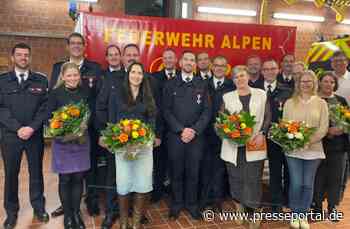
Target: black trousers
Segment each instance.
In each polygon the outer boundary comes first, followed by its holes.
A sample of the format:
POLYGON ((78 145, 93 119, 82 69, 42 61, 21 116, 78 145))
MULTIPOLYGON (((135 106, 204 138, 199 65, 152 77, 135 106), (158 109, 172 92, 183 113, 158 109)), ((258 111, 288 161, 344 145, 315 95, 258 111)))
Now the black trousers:
POLYGON ((39 136, 34 136, 28 141, 22 141, 15 137, 10 137, 4 136, 4 141, 2 141, 2 157, 4 162, 5 176, 4 205, 4 207, 8 215, 16 215, 19 210, 18 187, 18 179, 23 151, 25 151, 28 163, 29 179, 29 192, 31 205, 35 211, 43 211, 45 208, 44 187, 42 167, 43 162, 44 146, 43 139, 39 136))
POLYGON ((220 140, 216 142, 212 142, 205 148, 201 165, 200 174, 200 207, 203 208, 211 204, 219 203, 223 201, 226 194, 229 193, 228 178, 225 163, 220 157, 221 147, 221 142, 220 140))
POLYGON ((86 177, 86 188, 87 192, 86 201, 95 202, 99 201, 98 200, 98 190, 99 190, 97 186, 98 182, 97 183, 98 161, 98 157, 100 154, 101 151, 102 153, 103 148, 98 145, 98 141, 99 137, 98 132, 93 128, 89 128, 90 148, 90 156, 91 166, 89 171, 87 172, 86 177))
POLYGON ((162 141, 161 145, 158 147, 154 148, 153 153, 153 167, 154 165, 153 174, 153 192, 152 196, 157 198, 161 197, 164 191, 164 182, 166 178, 168 171, 169 166, 168 159, 167 145, 166 142, 167 142, 165 138, 163 138, 162 141))
POLYGON ((268 140, 267 145, 269 164, 269 173, 270 178, 269 178, 271 198, 271 203, 272 207, 282 207, 283 205, 287 205, 288 196, 289 178, 288 169, 286 159, 281 147, 271 141, 268 140))
POLYGON ((59 194, 60 200, 62 204, 65 217, 70 216, 70 217, 75 213, 79 213, 80 209, 80 205, 83 191, 83 185, 84 173, 82 172, 74 172, 76 173, 64 174, 59 174, 59 194))
POLYGON ((327 154, 325 160, 322 160, 320 165, 318 168, 315 179, 314 194, 314 202, 316 207, 320 208, 322 207, 322 203, 327 195, 328 208, 332 208, 340 204, 343 180, 343 176, 346 165, 346 152, 333 152, 327 154))
POLYGON ((114 154, 111 153, 106 150, 105 149, 105 153, 107 156, 107 161, 106 182, 106 213, 108 214, 112 214, 118 211, 117 196, 118 198, 116 187, 116 171, 115 158, 114 154))
POLYGON ((203 153, 203 149, 204 141, 203 136, 197 136, 190 142, 186 144, 181 141, 181 137, 177 134, 169 133, 167 137, 168 152, 170 163, 170 172, 172 196, 172 200, 170 206, 170 211, 178 211, 185 207, 190 211, 198 211, 198 188, 200 165, 203 153))

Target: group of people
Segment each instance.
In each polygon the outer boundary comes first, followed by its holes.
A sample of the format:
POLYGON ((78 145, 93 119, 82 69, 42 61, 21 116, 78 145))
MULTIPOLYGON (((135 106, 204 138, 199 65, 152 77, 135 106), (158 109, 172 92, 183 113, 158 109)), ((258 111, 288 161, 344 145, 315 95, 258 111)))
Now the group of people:
MULTIPOLYGON (((290 208, 293 213, 307 213, 311 207, 317 212, 322 212, 322 203, 327 197, 328 213, 336 212, 345 188, 348 156, 349 137, 329 120, 328 105, 339 103, 347 106, 350 99, 350 74, 347 70, 348 61, 343 52, 335 52, 332 58, 332 71, 325 72, 318 78, 291 54, 285 55, 279 65, 275 59, 261 60, 260 56, 249 56, 245 65, 235 66, 232 70, 232 80, 226 77, 228 60, 220 55, 210 58, 207 52, 195 53, 189 50, 183 52, 178 60, 175 51, 169 48, 164 50, 162 56, 164 69, 153 74, 147 73, 140 61, 140 50, 136 44, 128 44, 121 49, 116 45, 108 45, 105 55, 108 66, 104 71, 97 63, 87 60, 84 56, 85 37, 78 33, 72 33, 67 39, 69 58, 54 64, 50 82, 45 76, 30 69, 31 49, 27 44, 19 43, 13 47, 11 57, 15 69, 0 76, 0 121, 2 134, 1 149, 5 172, 4 205, 7 215, 4 225, 5 229, 15 228, 19 209, 18 190, 18 177, 23 151, 27 156, 29 173, 30 201, 34 211, 34 217, 43 222, 49 221, 49 216, 45 209, 44 186, 42 168, 44 149, 43 127, 57 109, 73 102, 85 101, 91 112, 90 121, 83 142, 64 142, 58 139, 52 141, 52 170, 59 176, 58 193, 62 206, 52 212, 53 217, 64 214, 64 229, 86 228, 79 211, 85 183, 85 202, 90 216, 100 215, 98 181, 98 158, 103 154, 107 159, 105 214, 101 227, 107 229, 112 227, 118 216, 121 229, 141 227, 150 192, 152 202, 158 202, 167 190, 166 184, 170 183, 169 220, 176 220, 182 210, 187 210, 193 219, 200 220, 202 210, 210 208, 217 212, 222 211, 223 202, 228 194, 236 202, 236 212, 252 214, 262 211, 262 207, 270 207, 272 212, 283 212, 283 207, 290 208), (123 119, 139 119, 153 127, 156 136, 153 146, 143 150, 137 160, 129 161, 108 151, 100 136, 107 123, 116 123, 123 119), (267 141, 267 150, 248 151, 246 146, 235 145, 218 137, 214 125, 218 113, 225 110, 232 113, 244 110, 255 116, 255 124, 251 141, 252 145, 262 145, 267 141), (303 149, 286 154, 281 147, 267 138, 271 124, 281 119, 303 121, 317 130, 303 149), (273 193, 269 202, 262 202, 262 178, 265 159, 269 161, 269 192, 273 193), (132 211, 132 221, 128 217, 132 211)), ((308 221, 302 218, 293 218, 290 223, 292 228, 309 228, 308 221)), ((260 221, 249 221, 250 228, 259 228, 260 221)), ((236 219, 240 225, 243 220, 236 219)))

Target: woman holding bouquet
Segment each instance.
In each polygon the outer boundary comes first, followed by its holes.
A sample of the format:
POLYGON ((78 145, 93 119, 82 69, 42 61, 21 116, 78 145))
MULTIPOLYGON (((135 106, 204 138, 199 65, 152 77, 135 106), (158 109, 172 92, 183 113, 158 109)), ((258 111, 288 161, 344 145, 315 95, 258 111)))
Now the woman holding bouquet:
MULTIPOLYGON (((342 188, 342 179, 346 163, 346 152, 348 151, 349 143, 348 134, 344 133, 342 129, 334 122, 331 119, 327 135, 322 141, 326 158, 326 159, 322 161, 317 171, 315 180, 314 201, 314 209, 317 213, 322 211, 322 203, 327 195, 328 209, 328 213, 337 212, 336 207, 339 203, 341 199, 340 195, 342 188)), ((332 72, 328 71, 323 73, 319 79, 320 87, 319 95, 331 106, 340 105, 348 107, 348 105, 345 98, 334 94, 338 87, 338 83, 336 75, 332 72)))
MULTIPOLYGON (((221 158, 225 161, 229 177, 230 191, 233 199, 237 201, 236 208, 239 212, 247 212, 251 214, 259 210, 262 196, 262 177, 264 162, 267 156, 266 152, 266 148, 256 151, 247 151, 245 145, 238 145, 230 142, 226 139, 223 139, 221 154, 221 158)), ((260 89, 252 88, 248 85, 249 77, 246 66, 238 66, 233 69, 233 80, 237 88, 235 91, 227 93, 223 95, 223 104, 222 111, 226 110, 231 114, 242 111, 248 112, 255 117, 255 124, 253 128, 250 143, 257 146, 263 146, 265 140, 264 135, 268 129, 271 119, 271 115, 265 92, 260 89)), ((258 221, 253 227, 254 228, 260 226, 258 221)), ((243 223, 241 221, 237 223, 243 223)))
MULTIPOLYGON (((60 138, 54 138, 52 145, 52 168, 54 172, 59 174, 59 196, 63 207, 64 215, 64 225, 65 229, 71 229, 76 228, 83 229, 85 226, 80 214, 80 206, 83 190, 83 184, 84 172, 90 169, 90 160, 89 153, 90 147, 89 140, 86 132, 82 138, 69 141, 65 141, 60 138)), ((62 65, 59 79, 54 89, 50 92, 48 108, 50 117, 52 117, 52 113, 61 108, 67 105, 81 102, 88 103, 88 93, 83 90, 80 86, 80 73, 79 68, 76 64, 68 62, 62 65)), ((54 129, 57 127, 55 122, 51 118, 50 127, 54 129)), ((67 119, 66 114, 64 118, 62 119, 67 119)))
MULTIPOLYGON (((154 128, 156 116, 156 106, 149 82, 149 79, 145 75, 143 64, 135 62, 129 66, 127 73, 127 77, 125 77, 123 82, 118 86, 104 85, 104 90, 108 90, 108 93, 100 93, 97 106, 97 117, 105 117, 109 123, 129 122, 127 120, 138 120, 149 125, 154 128)), ((116 179, 119 205, 120 209, 120 228, 125 229, 129 228, 128 221, 128 214, 130 193, 134 192, 132 228, 137 229, 141 226, 140 221, 144 211, 148 195, 152 188, 153 156, 152 152, 153 148, 152 145, 143 148, 137 155, 136 160, 128 160, 123 153, 116 152, 115 156, 116 160, 116 179)), ((101 136, 100 143, 103 147, 108 148, 101 136)), ((156 139, 156 147, 160 144, 159 139, 156 139)))
POLYGON ((301 214, 306 214, 310 206, 312 201, 315 177, 316 172, 321 160, 325 158, 324 151, 322 145, 322 139, 327 133, 329 121, 327 103, 317 95, 318 85, 318 79, 312 71, 304 71, 296 81, 294 95, 286 101, 283 111, 283 119, 304 122, 308 127, 312 127, 316 129, 314 133, 311 135, 309 143, 302 149, 291 152, 285 152, 290 176, 289 197, 289 206, 293 213, 297 213, 300 217, 292 219, 290 223, 292 228, 302 228, 304 229, 309 228, 308 220, 301 214))

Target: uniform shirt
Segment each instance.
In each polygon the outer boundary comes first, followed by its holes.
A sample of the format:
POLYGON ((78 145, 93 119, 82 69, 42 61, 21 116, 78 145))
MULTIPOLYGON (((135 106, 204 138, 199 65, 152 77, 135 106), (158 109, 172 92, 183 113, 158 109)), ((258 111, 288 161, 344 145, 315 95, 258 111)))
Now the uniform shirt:
POLYGON ((224 82, 224 78, 220 79, 219 79, 215 77, 211 78, 213 79, 213 81, 215 89, 217 89, 218 83, 219 82, 220 82, 220 86, 222 86, 224 82))
POLYGON ((5 73, 0 76, 0 123, 5 134, 11 134, 17 136, 16 131, 23 126, 29 126, 35 130, 41 130, 43 123, 47 116, 47 112, 46 108, 47 104, 47 92, 48 82, 46 76, 39 73, 33 72, 30 71, 26 81, 20 85, 18 83, 18 79, 15 72, 11 72, 5 73))
POLYGON ((18 80, 18 83, 22 83, 21 80, 22 80, 20 76, 22 74, 24 74, 24 77, 23 78, 25 82, 28 78, 29 72, 29 71, 24 72, 20 72, 15 69, 15 73, 18 80))
POLYGON ((197 77, 192 76, 192 80, 188 83, 184 82, 183 76, 179 75, 175 80, 167 81, 164 87, 162 98, 162 106, 163 116, 166 121, 168 127, 168 131, 178 134, 181 133, 184 128, 191 128, 195 130, 197 134, 201 134, 207 126, 210 119, 210 107, 209 103, 207 82, 197 77))
POLYGON ((200 72, 200 75, 203 80, 207 80, 212 78, 212 73, 210 70, 207 72, 198 71, 200 72))
POLYGON ((268 92, 269 88, 268 88, 270 84, 271 86, 271 92, 272 92, 276 89, 277 85, 277 81, 275 80, 274 82, 270 83, 269 83, 266 81, 264 81, 264 87, 266 92, 268 92))

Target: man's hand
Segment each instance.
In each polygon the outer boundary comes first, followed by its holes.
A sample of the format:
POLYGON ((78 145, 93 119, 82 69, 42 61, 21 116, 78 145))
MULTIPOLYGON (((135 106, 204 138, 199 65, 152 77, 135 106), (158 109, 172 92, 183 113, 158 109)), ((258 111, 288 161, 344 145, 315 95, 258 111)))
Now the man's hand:
POLYGON ((99 145, 104 148, 107 149, 107 146, 104 142, 102 138, 102 136, 100 136, 98 142, 99 145))
POLYGON ((17 132, 18 137, 23 140, 27 140, 33 135, 34 131, 34 129, 28 126, 24 127, 21 127, 17 132))
POLYGON ((154 143, 154 147, 159 147, 161 143, 161 139, 159 138, 155 138, 154 143))
POLYGON ((194 130, 190 128, 184 128, 184 129, 181 135, 181 139, 184 143, 188 143, 194 139, 196 133, 195 130, 194 130))

